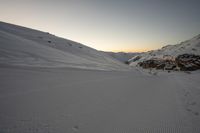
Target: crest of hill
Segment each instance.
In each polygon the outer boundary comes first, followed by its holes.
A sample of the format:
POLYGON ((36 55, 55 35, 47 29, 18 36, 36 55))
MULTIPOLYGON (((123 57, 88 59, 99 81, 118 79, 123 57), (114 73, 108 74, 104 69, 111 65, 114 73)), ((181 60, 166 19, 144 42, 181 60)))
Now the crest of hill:
POLYGON ((77 42, 58 37, 47 32, 44 32, 15 25, 6 23, 4 22, 0 22, 0 64, 9 65, 25 66, 42 67, 65 67, 80 68, 87 69, 110 70, 125 70, 130 67, 125 65, 119 61, 104 53, 91 48, 77 42))

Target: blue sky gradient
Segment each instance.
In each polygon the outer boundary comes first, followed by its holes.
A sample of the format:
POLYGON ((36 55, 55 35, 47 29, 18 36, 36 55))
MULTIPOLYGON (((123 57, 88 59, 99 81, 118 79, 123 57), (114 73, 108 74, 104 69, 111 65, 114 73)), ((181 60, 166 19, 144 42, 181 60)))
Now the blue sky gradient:
POLYGON ((200 33, 200 0, 0 0, 0 15, 1 21, 12 23, 28 27, 50 32, 59 36, 83 43, 84 44, 99 50, 112 51, 126 51, 130 52, 143 51, 160 48, 161 47, 168 44, 175 44, 188 39, 200 33))

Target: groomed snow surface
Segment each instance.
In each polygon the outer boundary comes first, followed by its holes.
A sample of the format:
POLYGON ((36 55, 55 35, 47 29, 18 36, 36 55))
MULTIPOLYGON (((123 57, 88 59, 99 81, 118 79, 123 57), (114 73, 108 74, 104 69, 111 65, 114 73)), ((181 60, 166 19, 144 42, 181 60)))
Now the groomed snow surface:
POLYGON ((162 73, 156 75, 138 71, 137 70, 128 72, 116 71, 105 71, 89 70, 66 68, 54 68, 8 67, 9 66, 0 68, 0 117, 0 131, 3 133, 72 133, 76 132, 85 133, 199 133, 200 129, 199 125, 200 121, 199 110, 199 94, 200 96, 199 83, 200 73, 196 74, 187 74, 183 73, 177 74, 171 74, 162 73))
POLYGON ((180 72, 151 71, 135 67, 131 68, 103 53, 78 43, 57 37, 48 33, 38 31, 0 22, 0 133, 200 133, 200 71, 195 71, 190 73, 180 72))

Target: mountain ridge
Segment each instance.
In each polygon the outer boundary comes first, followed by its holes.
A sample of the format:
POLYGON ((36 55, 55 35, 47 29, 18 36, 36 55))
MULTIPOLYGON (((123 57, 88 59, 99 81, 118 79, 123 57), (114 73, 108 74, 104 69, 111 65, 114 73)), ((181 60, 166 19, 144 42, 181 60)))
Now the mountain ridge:
POLYGON ((167 45, 158 50, 154 50, 142 53, 139 54, 130 59, 129 62, 130 66, 138 66, 136 65, 143 66, 143 65, 148 68, 149 68, 151 63, 152 68, 153 67, 157 67, 161 65, 164 66, 158 68, 162 68, 166 65, 166 61, 168 62, 167 65, 171 65, 175 68, 179 59, 183 60, 180 62, 184 61, 184 67, 194 66, 199 68, 200 66, 199 62, 200 52, 200 34, 196 36, 190 39, 175 45, 167 45))
POLYGON ((76 42, 53 35, 47 32, 43 32, 38 30, 32 29, 11 24, 3 22, 0 22, 0 49, 1 53, 0 58, 0 63, 3 64, 14 65, 31 66, 54 67, 72 67, 88 69, 111 70, 124 70, 128 68, 128 67, 115 59, 104 53, 84 45, 80 43, 76 42))

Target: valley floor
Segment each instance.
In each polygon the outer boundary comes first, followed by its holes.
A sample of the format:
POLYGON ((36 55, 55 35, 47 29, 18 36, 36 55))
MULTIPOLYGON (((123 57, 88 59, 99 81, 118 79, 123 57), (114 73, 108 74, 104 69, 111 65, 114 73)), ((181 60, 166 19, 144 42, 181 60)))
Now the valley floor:
POLYGON ((20 67, 0 67, 0 132, 5 133, 72 133, 76 132, 85 133, 199 133, 200 129, 199 125, 200 119, 199 105, 200 87, 199 79, 200 73, 194 74, 186 74, 182 73, 178 74, 167 74, 162 73, 157 75, 153 75, 133 69, 134 70, 126 72, 112 71, 104 71, 86 70, 66 68, 42 68, 20 67))

